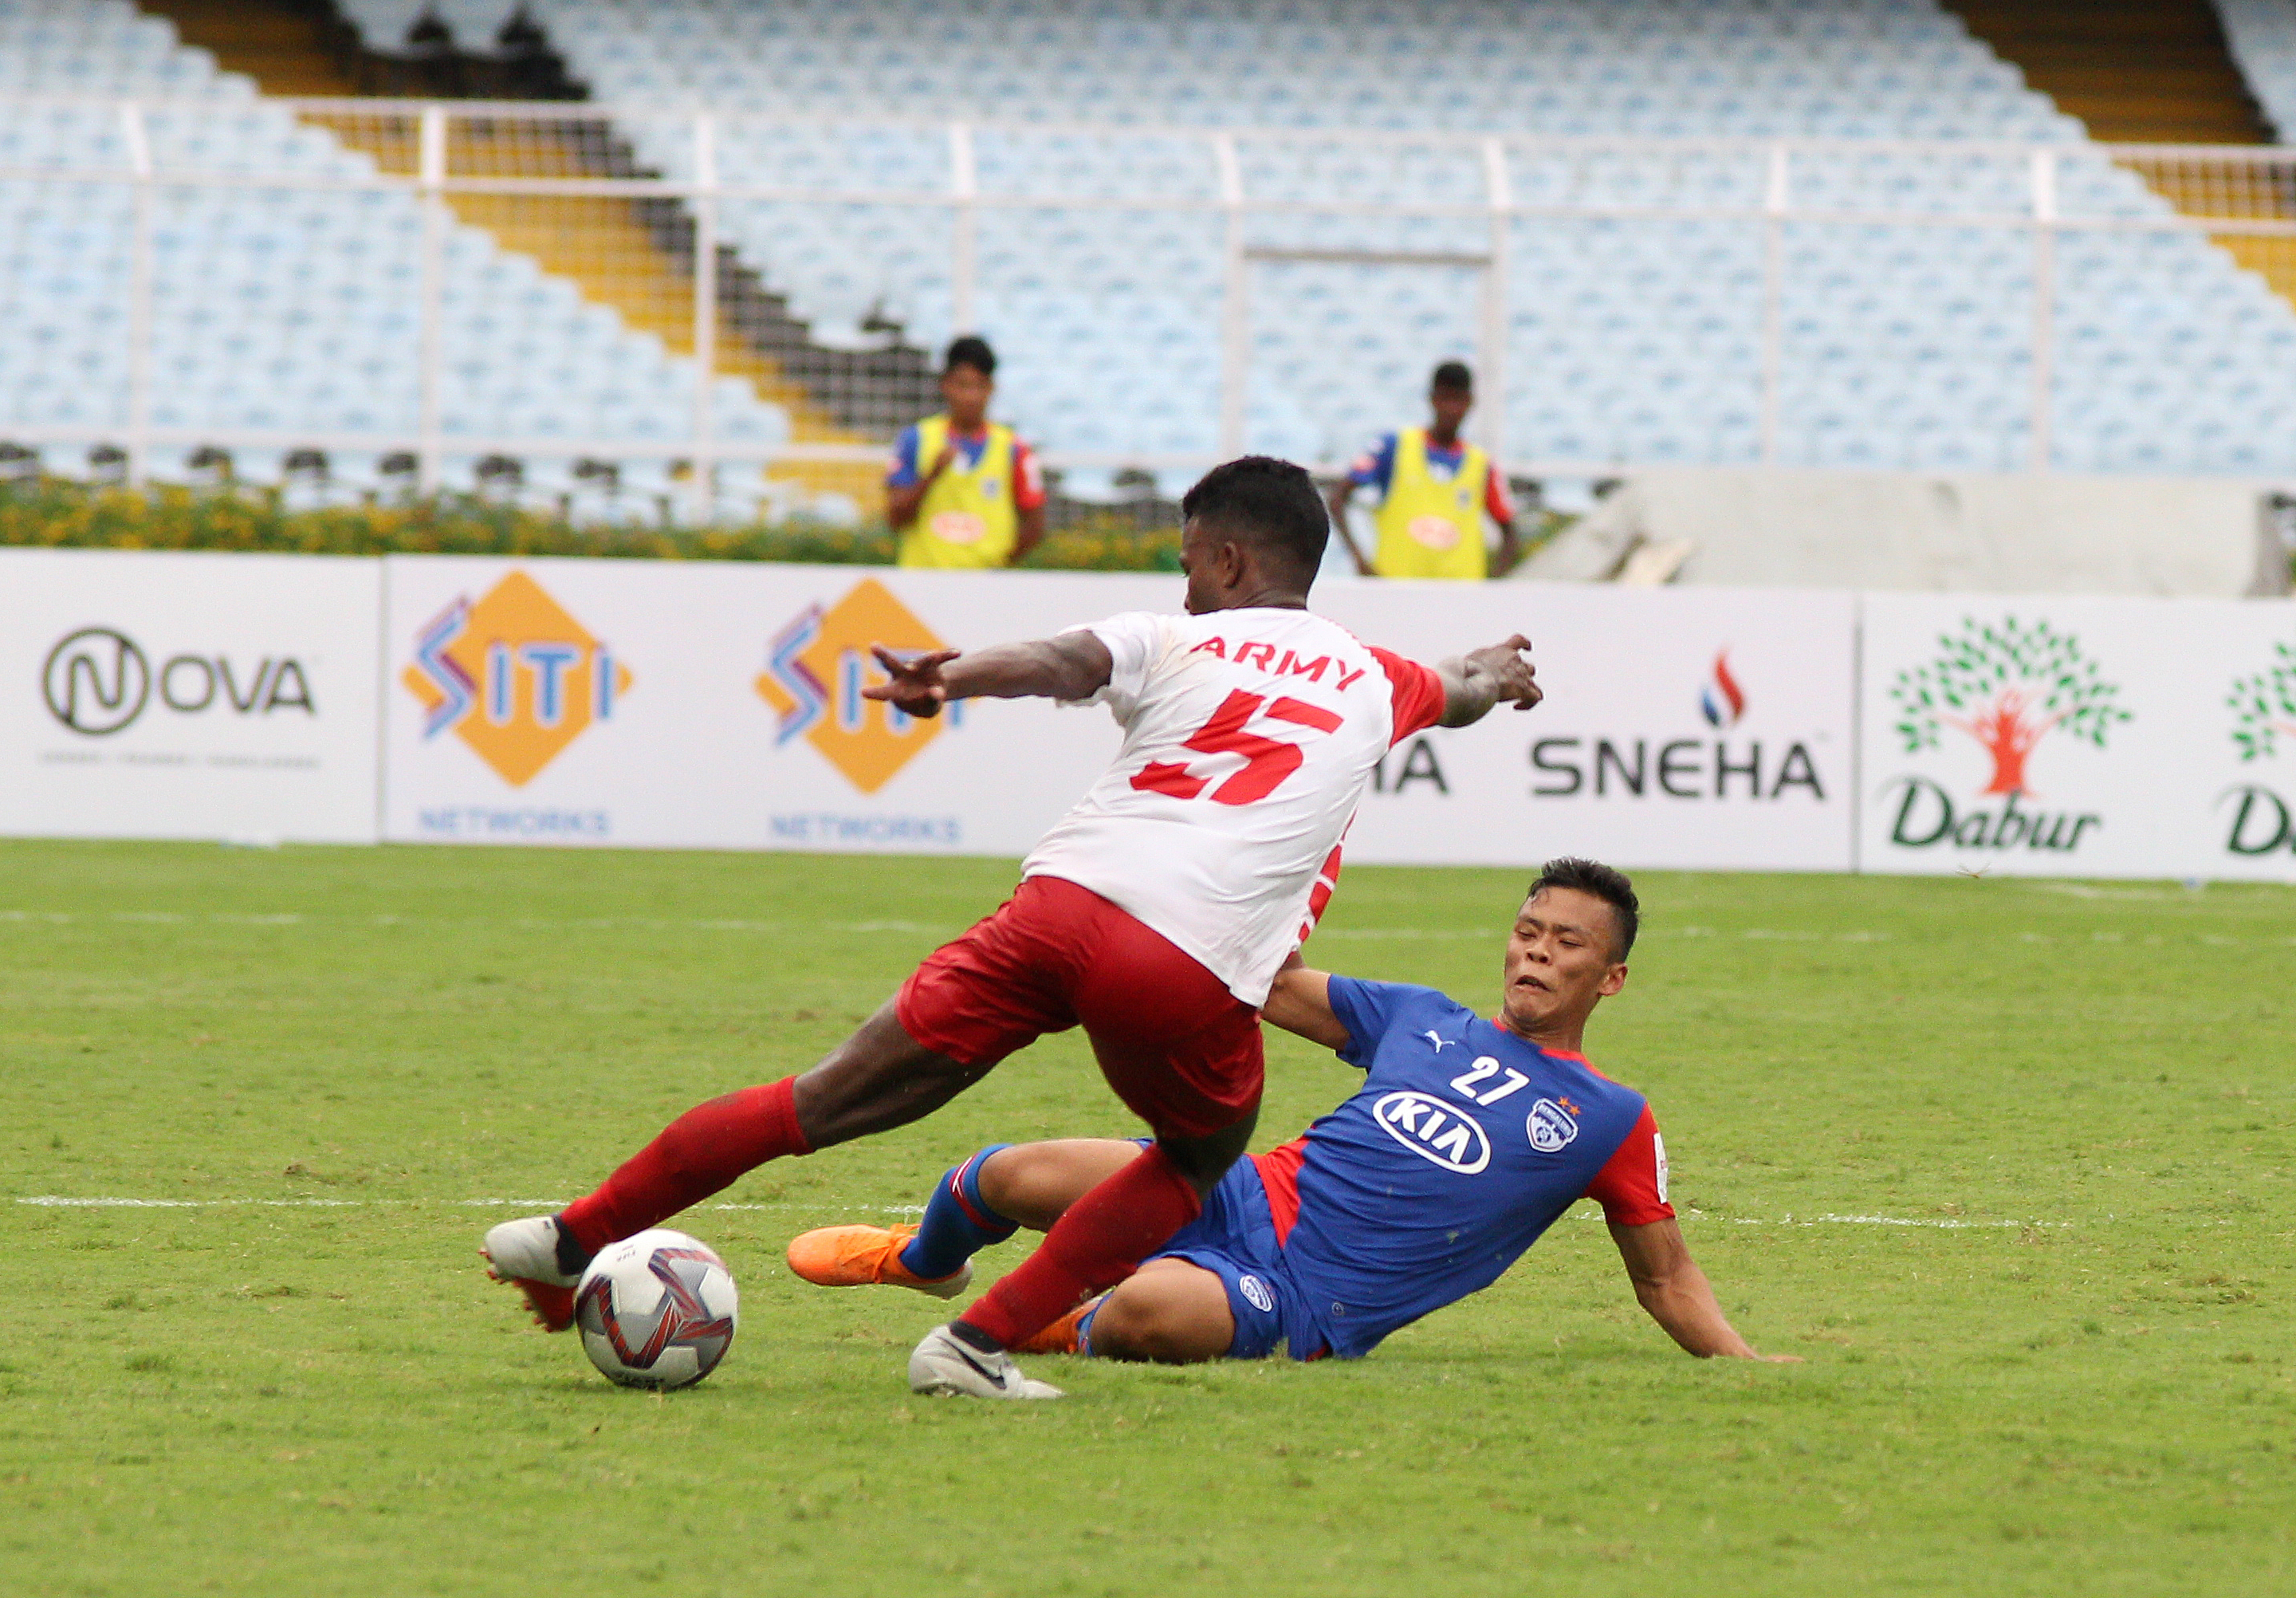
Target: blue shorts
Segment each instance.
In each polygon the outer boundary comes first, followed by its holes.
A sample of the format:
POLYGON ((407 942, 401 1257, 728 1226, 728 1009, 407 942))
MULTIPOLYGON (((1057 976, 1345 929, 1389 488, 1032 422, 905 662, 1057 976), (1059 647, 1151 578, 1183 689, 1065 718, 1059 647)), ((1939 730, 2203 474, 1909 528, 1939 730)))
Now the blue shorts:
POLYGON ((1201 1215, 1175 1236, 1153 1258, 1178 1258, 1217 1274, 1224 1284, 1236 1329, 1226 1358, 1253 1359, 1271 1356, 1281 1343, 1296 1360, 1319 1359, 1326 1351, 1324 1335, 1292 1279, 1275 1232, 1268 1198, 1255 1161, 1247 1157, 1238 1159, 1207 1198, 1201 1215))

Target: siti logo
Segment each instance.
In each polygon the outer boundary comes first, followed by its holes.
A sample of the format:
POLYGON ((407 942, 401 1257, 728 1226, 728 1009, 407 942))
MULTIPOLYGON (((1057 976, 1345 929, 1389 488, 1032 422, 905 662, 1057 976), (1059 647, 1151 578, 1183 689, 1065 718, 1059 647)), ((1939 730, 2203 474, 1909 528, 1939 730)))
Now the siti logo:
POLYGON ((1924 776, 1902 776, 1890 786, 1899 796, 1889 838, 1900 846, 2073 851, 2087 829, 2103 825, 2098 814, 2021 809, 2018 801, 2038 796, 2028 778, 2028 762, 2044 740, 2054 733, 2103 750, 2112 728, 2133 718, 2118 702, 2120 688, 2104 680, 2076 637, 2039 620, 2027 626, 2012 616, 1989 623, 1965 617, 1959 630, 1939 635, 1934 658, 1899 672, 1889 690, 1899 718, 1894 725, 1907 754, 1939 747, 1941 729, 1952 729, 1973 740, 1985 754, 1990 774, 1974 805, 1957 802, 1943 785, 1924 776), (2004 801, 1997 811, 1983 803, 1995 796, 2004 801))
MULTIPOLYGON (((2226 703, 2234 716, 2231 737, 2244 764, 2276 759, 2284 747, 2296 754, 2296 648, 2284 642, 2275 646, 2276 658, 2262 670, 2235 680, 2226 703)), ((2284 848, 2296 853, 2296 809, 2286 796, 2259 780, 2236 785, 2221 796, 2219 805, 2232 805, 2232 820, 2226 842, 2226 852, 2239 856, 2261 856, 2284 848)))
POLYGON ((1736 725, 1744 713, 1747 703, 1745 694, 1728 666, 1728 652, 1726 648, 1717 655, 1710 677, 1701 694, 1701 708, 1705 720, 1716 729, 1726 730, 1736 725))
POLYGON ((46 655, 42 671, 42 692, 48 712, 65 727, 89 737, 119 733, 137 721, 154 700, 172 713, 193 714, 226 709, 244 718, 289 711, 316 714, 306 671, 297 658, 262 656, 250 667, 222 654, 179 653, 168 655, 155 672, 144 649, 128 635, 106 626, 80 629, 58 641, 46 655))
POLYGON ((426 741, 451 730, 510 786, 524 786, 594 722, 610 721, 635 680, 630 671, 523 571, 512 571, 475 602, 459 597, 418 632, 414 660, 400 680, 423 707, 426 741))
POLYGON ((962 726, 961 705, 951 704, 940 717, 919 721, 884 703, 863 698, 864 687, 885 680, 869 651, 873 644, 904 655, 944 648, 941 639, 876 579, 862 580, 832 606, 809 605, 771 638, 766 670, 754 680, 755 689, 778 716, 776 748, 803 737, 862 794, 874 794, 948 726, 962 726))

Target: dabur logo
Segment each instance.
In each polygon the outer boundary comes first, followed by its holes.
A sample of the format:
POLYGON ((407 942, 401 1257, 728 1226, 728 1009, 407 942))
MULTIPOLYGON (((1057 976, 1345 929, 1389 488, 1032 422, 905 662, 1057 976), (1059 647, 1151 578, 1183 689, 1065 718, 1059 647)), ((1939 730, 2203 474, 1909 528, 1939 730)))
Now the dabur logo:
POLYGON ((814 604, 791 621, 768 644, 767 669, 755 679, 754 688, 777 715, 776 748, 803 737, 864 795, 876 793, 948 726, 962 727, 961 704, 949 704, 939 717, 920 721, 888 704, 863 698, 864 688, 887 680, 869 652, 875 644, 904 655, 945 647, 941 638, 874 578, 861 581, 831 608, 814 604))
MULTIPOLYGON (((2226 702, 2235 717, 2231 737, 2244 764, 2276 758, 2284 745, 2296 754, 2296 648, 2284 642, 2275 646, 2276 659, 2265 669, 2235 680, 2226 702)), ((2284 847, 2296 853, 2296 806, 2269 786, 2252 782, 2234 787, 2220 798, 2219 804, 2234 803, 2226 848, 2232 854, 2259 857, 2284 847)))
MULTIPOLYGON (((1784 747, 1757 738, 1735 746, 1727 737, 1687 737, 1672 738, 1549 737, 1533 743, 1529 761, 1540 777, 1531 792, 1533 798, 1608 797, 1775 801, 1795 793, 1822 803, 1826 797, 1824 781, 1808 743, 1790 739, 1784 747)), ((1710 728, 1723 734, 1737 727, 1749 711, 1749 695, 1730 666, 1728 647, 1719 650, 1697 696, 1698 711, 1710 728)))
POLYGON ((512 787, 523 787, 594 722, 610 721, 635 680, 629 670, 523 571, 513 570, 475 602, 459 597, 418 632, 414 660, 400 680, 423 707, 425 741, 451 731, 512 787))
POLYGON ((57 721, 75 732, 91 737, 115 735, 137 721, 155 697, 168 713, 192 714, 227 709, 242 717, 292 710, 316 715, 306 671, 297 658, 262 656, 250 667, 223 654, 177 653, 167 657, 155 672, 144 649, 127 634, 109 627, 89 627, 72 632, 53 645, 42 666, 44 704, 57 721))
POLYGON ((1907 775, 1889 785, 1898 796, 1889 835, 1891 844, 1917 850, 1948 843, 1959 849, 2074 851, 2088 829, 2103 826, 2099 814, 2020 808, 2019 800, 2038 797, 2027 775, 2032 756, 2052 733, 2103 750, 2114 726, 2134 719, 2075 637, 2040 621, 2027 626, 2011 616, 1989 624, 1966 617, 1958 631, 1939 635, 1935 658, 1899 672, 1889 691, 1899 716, 1894 727, 1907 754, 1940 747, 1942 730, 1952 729, 1972 740, 1985 754, 1990 775, 1973 805, 1931 778, 1907 775), (2003 802, 1997 811, 1984 803, 1997 796, 2003 802))

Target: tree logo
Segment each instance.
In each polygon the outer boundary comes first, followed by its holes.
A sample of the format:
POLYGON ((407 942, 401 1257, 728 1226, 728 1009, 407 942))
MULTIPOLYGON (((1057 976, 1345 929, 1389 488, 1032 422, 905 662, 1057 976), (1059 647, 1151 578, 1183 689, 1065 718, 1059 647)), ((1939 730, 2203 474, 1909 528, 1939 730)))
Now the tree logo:
POLYGON ((1993 764, 1987 795, 2032 795, 2025 770, 2030 754, 2052 730, 2062 730, 2102 750, 2113 724, 2134 719, 2118 702, 2119 687, 2102 680, 2096 663, 2083 653, 2076 638, 2041 622, 2021 626, 2013 616, 1988 625, 1966 617, 1958 632, 1939 635, 1939 655, 1929 663, 1900 672, 1890 691, 1901 716, 1896 725, 1907 754, 1938 746, 1940 725, 1965 732, 1985 748, 1993 764))
POLYGON ((2282 737, 2296 742, 2296 648, 2284 642, 2275 646, 2278 659, 2269 669, 2236 680, 2226 703, 2236 717, 2232 737, 2244 762, 2276 756, 2282 737))

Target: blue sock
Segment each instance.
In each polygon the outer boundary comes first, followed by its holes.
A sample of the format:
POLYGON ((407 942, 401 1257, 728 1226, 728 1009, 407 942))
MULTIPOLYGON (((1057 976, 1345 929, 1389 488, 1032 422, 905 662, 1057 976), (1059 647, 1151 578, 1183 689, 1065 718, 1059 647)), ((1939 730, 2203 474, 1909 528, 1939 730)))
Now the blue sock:
POLYGON ((1017 1224, 996 1213, 981 1196, 979 1184, 980 1170, 988 1157, 1011 1145, 1001 1143, 984 1147, 946 1174, 935 1186, 914 1238, 906 1244, 899 1256, 903 1266, 921 1278, 933 1279, 954 1274, 979 1249, 1007 1240, 1018 1230, 1017 1224))

